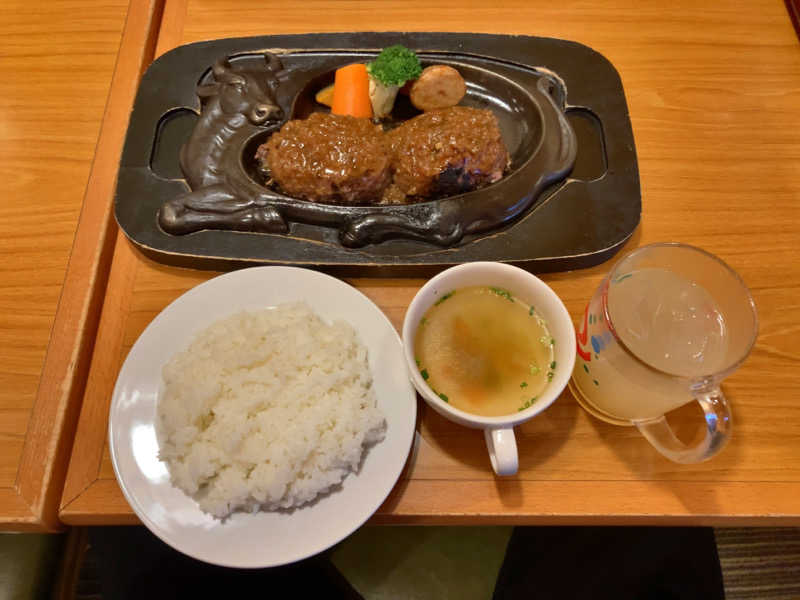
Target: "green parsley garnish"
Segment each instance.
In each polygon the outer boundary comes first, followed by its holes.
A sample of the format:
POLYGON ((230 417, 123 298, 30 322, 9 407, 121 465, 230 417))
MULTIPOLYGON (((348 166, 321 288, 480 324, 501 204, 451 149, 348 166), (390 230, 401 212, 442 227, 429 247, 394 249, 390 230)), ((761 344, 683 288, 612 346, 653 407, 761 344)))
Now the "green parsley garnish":
POLYGON ((435 306, 440 304, 452 296, 455 292, 456 291, 452 291, 445 294, 434 303, 435 306))
POLYGON ((512 296, 510 292, 501 288, 495 287, 490 286, 489 288, 492 292, 513 302, 512 296))
POLYGON ((401 45, 394 45, 383 49, 376 59, 367 65, 367 70, 371 76, 385 86, 402 86, 406 81, 418 78, 422 70, 419 59, 413 51, 401 45))

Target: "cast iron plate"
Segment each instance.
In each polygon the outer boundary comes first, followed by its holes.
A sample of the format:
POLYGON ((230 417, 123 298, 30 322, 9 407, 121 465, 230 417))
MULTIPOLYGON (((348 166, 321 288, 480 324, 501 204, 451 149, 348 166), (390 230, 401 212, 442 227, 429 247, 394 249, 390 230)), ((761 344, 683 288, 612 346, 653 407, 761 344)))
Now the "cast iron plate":
MULTIPOLYGON (((140 250, 155 260, 169 264, 197 268, 225 269, 254 264, 287 264, 316 267, 347 274, 366 273, 400 275, 426 274, 448 265, 477 260, 493 260, 516 263, 538 272, 588 267, 608 259, 630 236, 639 222, 641 206, 637 161, 627 107, 619 75, 606 58, 582 44, 557 39, 483 34, 418 33, 336 33, 254 37, 195 43, 174 49, 153 63, 142 79, 126 137, 115 196, 115 215, 122 230, 140 250), (351 249, 341 245, 334 228, 293 222, 288 235, 211 230, 170 236, 159 228, 156 217, 163 202, 188 190, 178 163, 178 153, 193 129, 200 108, 195 86, 209 77, 210 66, 220 57, 247 60, 260 51, 270 50, 283 56, 285 65, 299 55, 342 56, 341 64, 351 61, 354 54, 368 55, 397 42, 423 53, 486 68, 496 67, 512 78, 517 71, 522 81, 532 73, 560 82, 549 91, 562 109, 577 138, 577 157, 570 176, 538 194, 521 216, 493 230, 467 235, 453 247, 443 248, 430 242, 398 238, 351 249)), ((472 98, 473 105, 502 103, 503 99, 472 98)), ((278 97, 288 115, 295 99, 278 97)), ((492 186, 472 194, 491 193, 492 186)))

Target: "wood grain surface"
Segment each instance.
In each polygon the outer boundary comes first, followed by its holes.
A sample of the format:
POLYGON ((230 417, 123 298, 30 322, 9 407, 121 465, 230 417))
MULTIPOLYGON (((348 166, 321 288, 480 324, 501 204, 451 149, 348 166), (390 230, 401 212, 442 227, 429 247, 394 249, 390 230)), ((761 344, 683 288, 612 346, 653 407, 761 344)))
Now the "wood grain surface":
MULTIPOLYGON (((373 30, 472 31, 550 36, 580 41, 603 53, 619 69, 626 92, 637 148, 642 186, 643 222, 623 251, 651 242, 673 240, 698 245, 720 256, 740 273, 754 294, 761 321, 759 340, 747 363, 723 385, 734 407, 734 439, 721 455, 701 465, 676 465, 659 456, 634 429, 610 426, 587 416, 567 391, 548 411, 517 428, 521 472, 514 478, 497 479, 492 475, 481 433, 454 425, 421 404, 417 440, 403 476, 373 521, 386 523, 519 523, 800 524, 800 407, 795 396, 800 386, 800 355, 793 341, 800 330, 798 303, 800 291, 800 47, 781 1, 640 3, 636 2, 504 2, 502 9, 478 2, 306 2, 301 4, 216 0, 167 1, 157 53, 183 43, 223 37, 321 31, 373 30)), ((60 512, 67 524, 136 523, 116 483, 105 445, 110 394, 121 362, 141 331, 171 300, 215 274, 165 267, 140 256, 121 235, 117 242, 97 340, 60 512)), ((376 302, 398 328, 421 279, 348 279, 376 302)), ((591 269, 542 276, 562 298, 576 322, 610 262, 591 269)), ((670 417, 689 436, 698 414, 690 406, 670 417)))
MULTIPOLYGON (((49 2, 44 4, 9 0, 0 5, 0 178, 3 201, 0 205, 0 469, 0 529, 52 529, 58 527, 57 508, 78 405, 74 405, 70 423, 69 402, 82 399, 69 395, 86 314, 79 305, 67 321, 56 316, 81 213, 82 203, 115 66, 128 7, 127 0, 49 2), (50 354, 50 340, 58 338, 63 361, 50 354)), ((91 265, 87 261, 72 282, 74 291, 84 295, 91 285, 91 265)))
MULTIPOLYGON (((4 198, 0 210, 0 254, 2 261, 0 283, 0 527, 22 527, 53 526, 54 513, 43 515, 39 501, 49 482, 42 473, 32 474, 20 468, 26 443, 34 438, 46 445, 55 439, 52 431, 33 430, 37 408, 39 384, 95 148, 127 10, 127 0, 104 2, 57 2, 38 7, 32 3, 9 0, 0 7, 0 173, 4 198)), ((37 457, 41 467, 49 464, 53 459, 46 454, 37 457)))

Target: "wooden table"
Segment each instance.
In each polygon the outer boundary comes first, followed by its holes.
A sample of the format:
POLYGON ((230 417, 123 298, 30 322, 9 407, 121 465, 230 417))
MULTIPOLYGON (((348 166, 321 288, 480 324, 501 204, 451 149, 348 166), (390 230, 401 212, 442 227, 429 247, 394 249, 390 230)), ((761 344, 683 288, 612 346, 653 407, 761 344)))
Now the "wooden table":
POLYGON ((59 528, 58 509, 112 248, 107 242, 110 219, 108 190, 98 190, 98 171, 113 179, 116 160, 104 164, 103 149, 113 137, 110 117, 124 113, 135 90, 136 74, 152 55, 152 43, 148 44, 154 3, 136 1, 129 12, 127 0, 71 0, 45 4, 7 0, 0 6, 0 174, 3 201, 0 207, 0 398, 0 529, 51 530, 59 528), (97 143, 103 122, 103 142, 97 143))
MULTIPOLYGON (((582 3, 506 2, 501 10, 483 2, 342 2, 266 3, 262 1, 166 0, 157 53, 187 42, 221 37, 341 30, 440 30, 530 34, 579 40, 601 52, 617 66, 626 90, 638 152, 643 196, 643 222, 624 250, 654 241, 679 240, 706 248, 731 264, 751 287, 761 315, 761 333, 750 360, 724 384, 735 410, 735 438, 725 451, 709 463, 687 466, 674 464, 659 456, 635 430, 600 423, 581 410, 568 391, 546 412, 517 429, 521 468, 517 477, 497 479, 492 475, 481 433, 455 426, 421 404, 418 442, 399 483, 373 520, 382 523, 522 523, 800 524, 800 354, 791 340, 800 330, 797 308, 800 284, 800 48, 783 4, 778 0, 745 2, 682 2, 649 6, 632 1, 582 3)), ((215 274, 167 267, 141 257, 123 237, 118 235, 100 325, 59 516, 69 524, 135 523, 136 519, 117 486, 105 445, 110 394, 121 362, 141 331, 168 302, 215 274)), ((378 304, 397 327, 421 279, 349 279, 378 304)), ((592 269, 543 276, 565 302, 576 322, 594 288, 609 268, 608 263, 592 269)))

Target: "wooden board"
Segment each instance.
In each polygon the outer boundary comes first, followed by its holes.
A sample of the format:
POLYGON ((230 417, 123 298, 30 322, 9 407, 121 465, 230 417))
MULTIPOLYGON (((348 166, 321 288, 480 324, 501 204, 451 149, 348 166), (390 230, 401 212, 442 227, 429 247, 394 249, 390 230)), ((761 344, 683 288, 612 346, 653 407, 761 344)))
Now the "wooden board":
MULTIPOLYGON (((792 342, 800 327, 797 299, 800 295, 800 112, 800 51, 784 6, 776 1, 706 3, 680 2, 666 6, 617 1, 582 3, 509 2, 496 9, 484 3, 367 2, 330 4, 318 1, 297 5, 249 1, 193 0, 166 3, 157 53, 181 44, 211 38, 311 31, 372 30, 474 30, 549 36, 577 40, 602 52, 620 70, 630 109, 642 180, 643 222, 623 251, 651 242, 673 240, 699 245, 723 258, 742 275, 755 296, 761 320, 760 336, 751 358, 723 386, 734 407, 734 439, 721 455, 701 465, 676 465, 659 456, 634 429, 610 426, 587 416, 567 391, 549 410, 517 429, 521 468, 517 477, 498 479, 492 475, 481 433, 451 424, 421 403, 417 442, 401 480, 373 520, 380 523, 697 524, 800 524, 800 409, 795 396, 800 384, 800 354, 792 342)), ((124 238, 118 237, 100 327, 60 513, 65 522, 75 524, 136 523, 115 481, 106 446, 107 408, 118 368, 137 336, 168 302, 215 274, 162 266, 139 255, 124 238)), ((421 279, 348 279, 373 299, 398 327, 421 279)), ((576 323, 593 291, 610 264, 590 269, 542 276, 563 299, 576 323)), ((671 416, 687 436, 697 415, 691 406, 671 416)))
POLYGON ((0 283, 0 530, 53 530, 60 527, 57 511, 99 313, 110 256, 108 243, 111 199, 95 172, 112 176, 115 160, 108 146, 112 115, 124 115, 130 100, 124 97, 126 81, 132 98, 134 80, 148 54, 148 38, 154 14, 155 2, 134 2, 130 11, 127 0, 102 2, 64 2, 41 5, 16 1, 5 2, 0 10, 2 49, 0 62, 0 110, 3 134, 0 138, 0 170, 5 199, 0 210, 0 255, 3 259, 0 283))

